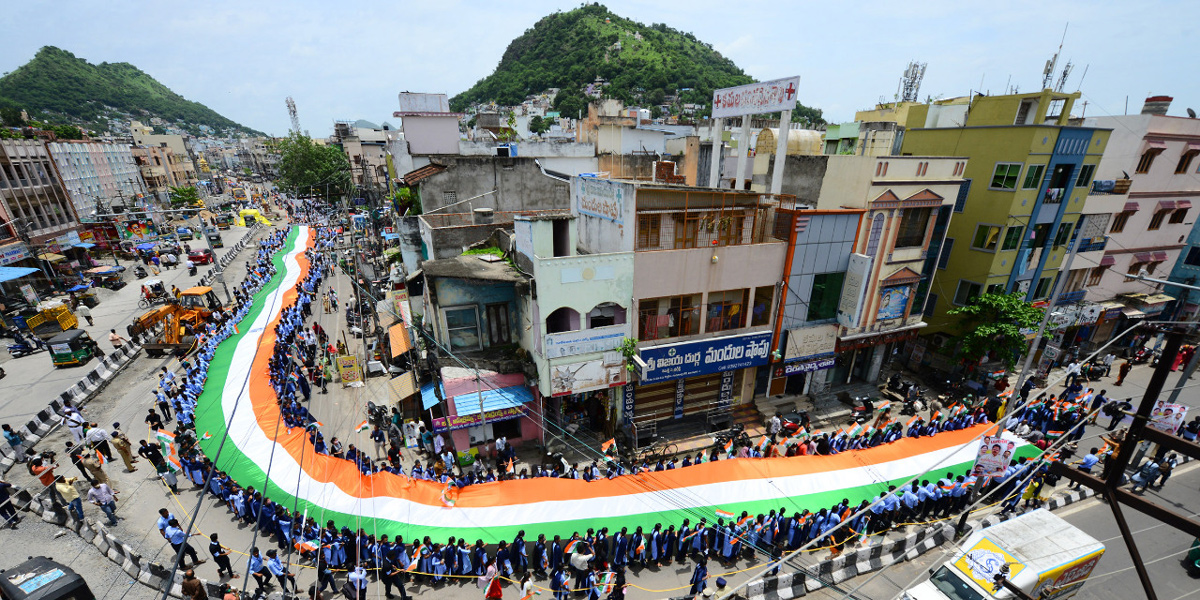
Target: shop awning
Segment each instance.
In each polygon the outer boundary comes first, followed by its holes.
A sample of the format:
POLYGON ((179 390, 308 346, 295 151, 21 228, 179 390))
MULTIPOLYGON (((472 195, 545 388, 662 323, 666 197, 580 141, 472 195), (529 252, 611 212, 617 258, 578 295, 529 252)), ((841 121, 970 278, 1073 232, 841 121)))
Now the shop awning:
POLYGON ((1115 257, 1111 255, 1106 255, 1101 258, 1100 266, 1111 266, 1115 264, 1115 257))
POLYGON ((1139 206, 1138 202, 1134 201, 1127 201, 1124 206, 1123 211, 1138 211, 1140 207, 1139 206))
POLYGON ((60 262, 67 259, 65 256, 60 254, 49 252, 38 254, 38 258, 53 263, 60 262))
POLYGON ((1143 318, 1147 315, 1145 313, 1135 308, 1130 307, 1126 307, 1122 309, 1122 314, 1127 318, 1132 319, 1143 318))
POLYGON ((0 269, 0 282, 5 282, 29 275, 40 271, 38 269, 25 267, 14 267, 2 266, 0 269))
POLYGON ((390 344, 391 357, 396 357, 406 353, 411 349, 411 342, 406 328, 403 323, 399 323, 388 328, 388 336, 390 344))
MULTIPOLYGON (((526 387, 522 385, 495 389, 483 389, 482 394, 482 403, 483 413, 510 408, 518 408, 524 404, 533 400, 532 392, 526 387)), ((477 414, 481 413, 480 392, 458 395, 453 398, 457 415, 462 416, 477 414)))
POLYGON ((1143 299, 1143 303, 1146 305, 1152 305, 1159 304, 1175 300, 1175 298, 1166 294, 1154 294, 1143 299))
MULTIPOLYGON (((434 383, 427 383, 422 385, 421 389, 422 403, 423 409, 427 410, 438 404, 438 400, 434 390, 434 383)), ((445 397, 444 386, 442 386, 441 389, 443 399, 445 397)))
POLYGON ((91 249, 95 247, 95 243, 85 242, 80 242, 82 243, 75 244, 74 247, 79 248, 87 249, 91 249))

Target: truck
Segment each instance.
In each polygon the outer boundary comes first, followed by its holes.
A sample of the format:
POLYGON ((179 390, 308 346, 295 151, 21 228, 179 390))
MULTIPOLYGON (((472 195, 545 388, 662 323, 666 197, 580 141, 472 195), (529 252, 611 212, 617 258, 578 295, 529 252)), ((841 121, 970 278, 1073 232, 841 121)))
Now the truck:
POLYGON ((1093 537, 1045 509, 1039 509, 1010 520, 974 532, 959 547, 963 549, 949 561, 931 571, 929 579, 905 591, 901 596, 906 600, 984 600, 1013 598, 1015 594, 996 583, 1003 567, 1007 566, 1006 580, 1032 598, 1047 600, 1062 600, 1074 596, 1084 584, 1105 552, 1105 546, 1093 537))
POLYGON ((60 300, 43 302, 39 307, 39 311, 34 315, 26 319, 26 325, 31 333, 41 339, 47 340, 78 326, 78 320, 67 304, 60 300))
POLYGON ((168 304, 151 310, 135 319, 127 328, 127 333, 133 338, 149 331, 157 331, 156 336, 143 346, 149 357, 161 357, 169 354, 181 358, 191 352, 196 343, 196 337, 191 333, 202 329, 204 323, 213 311, 221 309, 222 305, 211 287, 197 286, 183 291, 177 299, 171 299, 168 304))
POLYGON ((66 566, 44 556, 33 557, 15 566, 0 571, 0 597, 11 600, 94 600, 94 595, 83 578, 66 566))

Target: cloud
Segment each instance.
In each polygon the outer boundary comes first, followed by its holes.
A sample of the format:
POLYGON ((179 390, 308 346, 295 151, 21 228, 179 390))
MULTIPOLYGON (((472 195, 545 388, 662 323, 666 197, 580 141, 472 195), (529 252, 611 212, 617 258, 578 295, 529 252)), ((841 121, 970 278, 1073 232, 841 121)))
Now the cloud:
MULTIPOLYGON (((290 124, 283 103, 288 94, 296 98, 302 125, 316 135, 327 135, 336 119, 390 120, 399 91, 459 93, 493 70, 509 42, 550 12, 578 7, 576 2, 535 1, 492 3, 445 0, 429 3, 351 0, 335 3, 318 0, 182 3, 96 3, 83 0, 57 2, 50 26, 28 26, 46 22, 45 6, 18 2, 0 14, 0 73, 20 66, 43 45, 57 45, 91 62, 131 62, 184 96, 248 126, 282 135, 290 124)), ((1026 92, 1040 87, 1043 64, 1057 50, 1066 22, 1070 22, 1060 66, 1070 59, 1076 67, 1067 87, 1073 91, 1082 78, 1090 115, 1122 111, 1127 94, 1135 107, 1146 93, 1173 94, 1178 113, 1186 106, 1200 107, 1200 86, 1178 49, 1190 47, 1194 26, 1179 14, 1190 5, 1177 2, 992 2, 928 0, 917 10, 899 10, 895 4, 871 0, 856 3, 690 2, 685 5, 635 0, 607 1, 612 11, 647 24, 662 22, 706 41, 757 79, 800 74, 803 103, 823 109, 830 120, 848 120, 883 97, 890 100, 909 59, 929 63, 921 95, 962 95, 981 86, 995 95, 1011 84, 1026 92)))

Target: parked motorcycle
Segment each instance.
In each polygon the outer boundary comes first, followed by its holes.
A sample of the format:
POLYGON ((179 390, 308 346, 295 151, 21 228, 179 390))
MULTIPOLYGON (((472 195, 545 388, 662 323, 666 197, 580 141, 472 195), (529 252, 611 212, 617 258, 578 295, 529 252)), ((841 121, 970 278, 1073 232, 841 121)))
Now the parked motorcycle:
POLYGON ((903 405, 900 411, 901 415, 915 415, 919 412, 925 410, 926 406, 920 389, 914 385, 910 390, 903 400, 903 405))
POLYGON ((851 407, 851 418, 854 423, 862 423, 872 418, 874 411, 874 404, 870 397, 865 395, 861 396, 851 397, 848 392, 841 392, 836 395, 839 401, 851 407))
POLYGON ((1153 353, 1149 348, 1142 346, 1135 351, 1131 359, 1132 364, 1143 364, 1151 360, 1153 353))
POLYGON ((7 350, 14 359, 23 357, 38 352, 43 349, 31 343, 21 340, 14 343, 7 345, 7 350))
POLYGON ((148 273, 145 268, 141 265, 137 265, 133 272, 136 278, 142 279, 148 276, 148 273))
POLYGON ((749 436, 745 433, 743 425, 736 422, 733 426, 726 430, 718 432, 714 435, 714 441, 717 446, 722 447, 732 439, 734 442, 735 446, 744 443, 749 443, 749 436))

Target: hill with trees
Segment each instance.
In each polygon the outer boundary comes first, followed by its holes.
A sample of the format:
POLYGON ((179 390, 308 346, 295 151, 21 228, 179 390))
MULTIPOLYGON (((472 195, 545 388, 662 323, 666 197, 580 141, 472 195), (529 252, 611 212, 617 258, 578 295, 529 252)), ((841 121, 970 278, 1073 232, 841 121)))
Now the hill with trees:
MULTIPOLYGON (((502 105, 517 105, 531 95, 553 88, 561 89, 554 101, 554 108, 572 117, 585 108, 588 100, 583 91, 599 78, 607 82, 600 91, 601 96, 620 99, 627 105, 657 106, 673 95, 677 104, 711 105, 712 90, 750 83, 754 80, 729 59, 692 35, 659 23, 648 26, 616 15, 600 4, 591 4, 566 12, 557 12, 545 17, 509 44, 494 72, 451 100, 452 110, 463 111, 473 104, 493 102, 502 105)), ((822 123, 820 110, 798 105, 793 119, 822 123)))
POLYGON ((25 110, 32 118, 51 121, 68 120, 91 130, 106 131, 110 120, 125 121, 136 119, 146 122, 153 116, 195 135, 201 132, 200 125, 217 132, 261 134, 224 117, 200 103, 187 100, 136 67, 127 63, 102 63, 94 65, 62 49, 47 46, 40 49, 31 61, 0 78, 0 108, 25 110))

